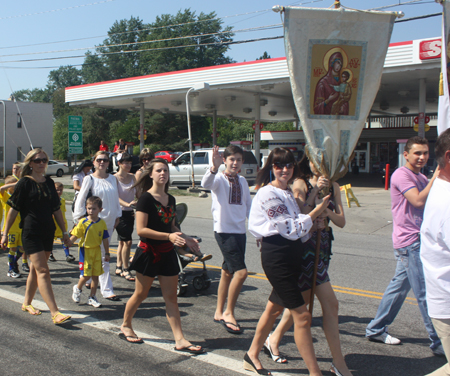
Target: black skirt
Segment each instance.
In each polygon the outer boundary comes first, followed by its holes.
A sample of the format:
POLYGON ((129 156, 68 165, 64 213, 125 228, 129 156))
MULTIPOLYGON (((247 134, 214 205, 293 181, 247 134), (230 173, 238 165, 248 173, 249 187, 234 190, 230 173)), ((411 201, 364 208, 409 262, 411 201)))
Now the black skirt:
POLYGON ((285 238, 280 235, 276 235, 264 238, 262 241, 261 254, 262 266, 269 281, 273 288, 272 292, 269 298, 271 302, 289 309, 300 307, 305 304, 300 287, 298 283, 301 272, 303 249, 303 244, 301 240, 292 241, 285 238))
POLYGON ((179 274, 181 270, 180 268, 179 259, 175 249, 173 249, 168 252, 160 253, 160 260, 154 263, 154 256, 152 252, 144 252, 142 248, 137 247, 133 260, 129 268, 130 270, 134 270, 142 275, 154 278, 159 275, 162 276, 175 276, 179 274))
POLYGON ((134 223, 135 219, 134 211, 122 211, 122 216, 120 217, 118 225, 117 225, 116 229, 118 236, 118 240, 121 241, 128 241, 132 240, 132 235, 134 227, 134 223))

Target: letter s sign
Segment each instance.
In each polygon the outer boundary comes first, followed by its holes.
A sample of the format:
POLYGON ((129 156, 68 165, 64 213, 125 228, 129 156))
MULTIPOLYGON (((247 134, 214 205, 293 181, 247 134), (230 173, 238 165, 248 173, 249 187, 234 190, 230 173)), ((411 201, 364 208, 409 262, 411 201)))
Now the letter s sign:
POLYGON ((422 41, 419 45, 419 56, 420 60, 423 60, 440 58, 441 54, 442 46, 442 42, 440 38, 439 39, 422 41))

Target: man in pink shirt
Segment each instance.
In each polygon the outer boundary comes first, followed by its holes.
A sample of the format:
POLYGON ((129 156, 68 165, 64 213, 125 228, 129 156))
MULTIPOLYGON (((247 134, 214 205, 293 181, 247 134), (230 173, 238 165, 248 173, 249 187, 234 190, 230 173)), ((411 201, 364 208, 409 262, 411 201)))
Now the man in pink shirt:
POLYGON ((397 169, 391 177, 391 205, 393 217, 393 242, 394 252, 397 262, 395 274, 384 294, 375 317, 366 328, 366 337, 370 340, 396 346, 402 342, 388 333, 387 328, 394 320, 411 288, 412 288, 431 341, 430 347, 433 353, 440 356, 445 355, 439 338, 428 315, 425 294, 425 284, 422 264, 420 258, 420 228, 423 218, 423 211, 428 194, 439 169, 438 168, 429 183, 425 175, 420 173, 421 169, 426 166, 429 155, 428 141, 424 138, 416 136, 411 138, 407 141, 403 155, 406 160, 406 165, 397 169))

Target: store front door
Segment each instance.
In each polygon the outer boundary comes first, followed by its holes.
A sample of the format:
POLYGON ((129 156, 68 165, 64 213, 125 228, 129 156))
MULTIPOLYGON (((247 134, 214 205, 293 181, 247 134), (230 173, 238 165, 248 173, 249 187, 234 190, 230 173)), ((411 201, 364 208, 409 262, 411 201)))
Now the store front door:
POLYGON ((355 150, 355 155, 354 159, 350 162, 350 171, 356 174, 361 173, 368 173, 369 171, 369 166, 367 162, 368 153, 367 151, 355 150))

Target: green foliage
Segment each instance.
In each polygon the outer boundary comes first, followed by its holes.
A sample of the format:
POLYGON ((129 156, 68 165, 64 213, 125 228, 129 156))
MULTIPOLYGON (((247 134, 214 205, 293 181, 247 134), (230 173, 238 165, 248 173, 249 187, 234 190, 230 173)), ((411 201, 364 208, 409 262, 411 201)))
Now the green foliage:
MULTIPOLYGON (((72 107, 65 103, 65 88, 76 85, 157 73, 230 63, 234 61, 225 55, 229 48, 227 42, 231 41, 233 34, 230 27, 223 28, 221 19, 216 19, 216 12, 196 14, 188 8, 173 15, 165 14, 156 17, 154 22, 147 24, 137 17, 116 21, 108 32, 108 38, 95 48, 96 55, 91 51, 87 52, 81 70, 71 66, 63 66, 50 72, 46 88, 21 90, 13 93, 17 100, 52 103, 54 110, 54 155, 64 159, 68 151, 67 128, 69 115, 83 116, 83 149, 86 156, 91 155, 98 150, 100 140, 106 140, 110 148, 119 137, 138 145, 139 113, 135 111, 72 107), (185 48, 176 48, 179 46, 190 46, 185 48)), ((148 132, 146 143, 150 144, 154 150, 186 150, 188 146, 187 120, 185 115, 152 113, 145 113, 145 128, 148 132)), ((211 133, 207 119, 201 117, 191 116, 193 143, 211 141, 211 133)))
POLYGON ((271 57, 267 52, 266 50, 263 54, 263 55, 256 59, 257 60, 259 60, 270 59, 271 57))
MULTIPOLYGON (((218 134, 217 141, 217 145, 223 147, 229 145, 231 141, 242 141, 246 140, 248 135, 254 134, 253 126, 254 122, 249 120, 227 119, 219 118, 221 119, 217 119, 217 130, 218 134)), ((295 130, 294 126, 292 122, 278 122, 276 123, 270 123, 264 124, 264 131, 274 131, 295 130)), ((211 134, 213 130, 212 119, 209 119, 209 128, 211 134)))

